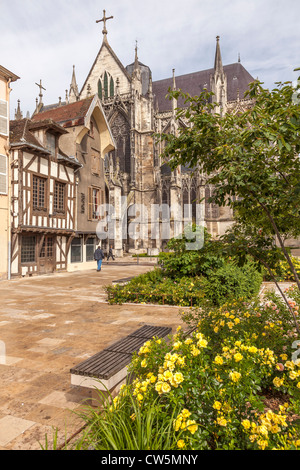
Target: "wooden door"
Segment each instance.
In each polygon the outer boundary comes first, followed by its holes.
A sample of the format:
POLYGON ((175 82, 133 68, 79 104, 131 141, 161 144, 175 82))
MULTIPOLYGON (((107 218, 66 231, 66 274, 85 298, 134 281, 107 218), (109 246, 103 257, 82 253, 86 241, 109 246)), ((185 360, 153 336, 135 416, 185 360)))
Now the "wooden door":
POLYGON ((44 274, 53 273, 55 270, 56 261, 55 256, 55 237, 52 235, 45 235, 40 249, 38 262, 39 268, 39 273, 44 274))

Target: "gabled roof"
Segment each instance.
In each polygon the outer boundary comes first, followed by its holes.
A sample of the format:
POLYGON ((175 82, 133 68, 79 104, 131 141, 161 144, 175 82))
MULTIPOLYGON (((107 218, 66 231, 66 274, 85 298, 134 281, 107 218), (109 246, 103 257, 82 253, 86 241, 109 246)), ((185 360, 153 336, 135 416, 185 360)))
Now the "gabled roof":
POLYGON ((15 74, 4 67, 0 65, 0 76, 3 76, 6 80, 10 79, 12 81, 16 81, 21 77, 19 77, 15 74))
MULTIPOLYGON (((60 132, 58 133, 64 133, 66 132, 59 124, 55 123, 51 120, 36 121, 34 122, 29 119, 25 118, 20 120, 14 120, 10 121, 10 143, 11 147, 20 148, 27 148, 46 156, 50 156, 51 152, 41 144, 31 131, 41 128, 50 128, 60 132)), ((77 168, 82 166, 75 157, 68 156, 59 149, 58 159, 68 165, 77 168)))
POLYGON ((124 74, 128 79, 131 82, 131 78, 125 67, 123 65, 109 44, 107 40, 104 40, 92 66, 89 72, 80 92, 80 96, 83 91, 88 81, 92 71, 93 70, 104 47, 106 47, 124 74))
MULTIPOLYGON (((224 71, 227 76, 227 101, 235 101, 237 98, 238 89, 240 94, 240 98, 243 98, 246 91, 250 83, 254 81, 254 79, 247 71, 240 62, 223 66, 224 71)), ((179 76, 176 77, 176 88, 188 93, 192 96, 198 96, 205 88, 209 91, 211 91, 210 81, 212 76, 214 73, 214 68, 179 76)), ((171 77, 166 79, 153 82, 153 93, 157 102, 160 111, 170 111, 172 108, 172 101, 165 97, 168 93, 168 89, 173 87, 173 78, 171 77)), ((178 102, 178 107, 184 107, 183 101, 179 99, 178 102)))
POLYGON ((46 149, 45 149, 30 131, 30 125, 31 121, 26 118, 23 119, 10 121, 10 145, 27 145, 32 146, 45 153, 51 153, 46 149))
POLYGON ((92 95, 91 97, 72 103, 60 106, 55 107, 51 106, 50 107, 42 108, 40 112, 32 117, 32 121, 39 121, 47 119, 51 119, 59 123, 65 127, 80 125, 84 125, 84 119, 89 109, 94 98, 92 95))

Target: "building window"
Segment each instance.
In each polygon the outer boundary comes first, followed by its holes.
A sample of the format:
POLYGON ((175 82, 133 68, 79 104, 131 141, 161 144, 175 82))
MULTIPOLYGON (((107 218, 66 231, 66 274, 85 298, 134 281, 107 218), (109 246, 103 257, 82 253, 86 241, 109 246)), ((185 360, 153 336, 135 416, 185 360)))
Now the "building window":
POLYGON ((0 155, 0 194, 7 194, 7 157, 4 155, 0 155))
POLYGON ((46 237, 44 240, 40 253, 39 257, 42 258, 46 258, 44 257, 51 258, 53 257, 53 238, 51 237, 46 237))
POLYGON ((44 210, 44 212, 47 208, 46 203, 46 179, 35 176, 33 176, 33 183, 32 185, 33 195, 32 199, 33 203, 33 209, 36 210, 44 210))
POLYGON ((112 77, 110 79, 110 96, 113 97, 114 95, 114 81, 112 77))
POLYGON ((104 98, 113 97, 114 95, 114 82, 113 78, 109 73, 105 71, 100 78, 98 82, 98 95, 101 100, 104 98))
POLYGON ((102 94, 103 96, 102 89, 102 83, 100 79, 99 78, 98 85, 98 95, 100 99, 101 101, 102 99, 102 94))
POLYGON ((55 181, 54 192, 54 211, 64 213, 65 211, 65 189, 66 185, 64 183, 56 182, 55 181))
POLYGON ((95 244, 95 238, 88 238, 86 242, 86 261, 92 261, 94 260, 95 244))
POLYGON ((55 155, 56 147, 56 138, 54 134, 48 133, 46 134, 47 142, 47 149, 52 153, 50 154, 55 155))
POLYGON ((3 100, 0 100, 0 134, 7 136, 8 136, 8 102, 3 100))
POLYGON ((108 77, 107 72, 105 72, 104 77, 104 94, 105 98, 108 98, 108 77))
POLYGON ((21 262, 22 264, 27 263, 31 263, 36 261, 36 237, 34 236, 25 236, 27 237, 22 237, 21 252, 21 262))
POLYGON ((99 219, 100 215, 99 212, 100 206, 102 202, 101 197, 102 193, 103 193, 99 188, 89 187, 88 190, 88 220, 95 220, 99 219))
POLYGON ((78 237, 76 238, 74 238, 71 243, 71 263, 82 262, 82 239, 78 237))

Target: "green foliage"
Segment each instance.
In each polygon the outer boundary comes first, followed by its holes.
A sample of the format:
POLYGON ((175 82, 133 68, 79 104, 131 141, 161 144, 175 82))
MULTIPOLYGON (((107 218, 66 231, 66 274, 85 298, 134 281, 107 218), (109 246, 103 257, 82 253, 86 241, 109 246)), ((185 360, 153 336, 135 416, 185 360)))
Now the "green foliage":
MULTIPOLYGON (((225 261, 221 253, 220 252, 218 243, 212 239, 206 229, 201 228, 202 232, 200 237, 203 237, 203 246, 197 250, 190 250, 186 249, 188 241, 186 237, 171 239, 168 243, 168 248, 172 251, 165 253, 160 253, 159 258, 159 262, 163 267, 165 275, 172 278, 176 278, 182 276, 208 276, 212 270, 217 269, 223 265, 225 261)), ((194 225, 193 229, 195 232, 196 228, 194 225)))
POLYGON ((184 276, 175 279, 167 277, 163 271, 158 268, 154 270, 136 277, 124 286, 120 285, 112 286, 106 286, 106 290, 108 297, 110 303, 122 303, 126 302, 139 303, 149 303, 187 306, 196 305, 202 305, 205 301, 202 286, 202 277, 192 277, 184 276))
POLYGON ((158 135, 158 139, 165 142, 164 157, 172 169, 182 165, 200 169, 207 176, 206 183, 213 186, 214 192, 209 201, 221 206, 231 206, 239 229, 233 232, 234 247, 241 253, 242 247, 267 269, 272 276, 273 262, 280 257, 286 260, 300 291, 300 280, 286 246, 286 240, 300 236, 300 145, 299 141, 300 123, 299 90, 300 79, 295 90, 291 82, 280 83, 271 91, 263 88, 259 80, 252 83, 247 94, 253 101, 253 106, 245 112, 220 115, 216 111, 217 103, 212 100, 212 94, 204 91, 198 96, 193 97, 180 91, 171 92, 170 96, 184 98, 187 108, 178 110, 177 117, 187 119, 189 125, 181 128, 177 135, 158 135))
POLYGON ((262 274, 258 272, 256 266, 252 263, 248 263, 240 267, 233 263, 228 263, 216 270, 211 272, 209 276, 203 279, 203 288, 205 297, 215 305, 222 305, 228 301, 238 297, 249 299, 258 293, 263 279, 262 274))

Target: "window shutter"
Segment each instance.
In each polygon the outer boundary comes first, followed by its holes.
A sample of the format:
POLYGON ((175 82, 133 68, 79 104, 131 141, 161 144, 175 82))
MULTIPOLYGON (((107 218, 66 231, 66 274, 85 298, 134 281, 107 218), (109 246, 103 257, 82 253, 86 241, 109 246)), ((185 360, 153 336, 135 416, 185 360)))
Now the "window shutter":
POLYGON ((92 187, 88 187, 88 220, 92 220, 93 212, 93 202, 92 195, 93 197, 92 191, 92 187))
POLYGON ((0 100, 0 134, 6 135, 7 137, 8 133, 8 102, 6 101, 0 100))
POLYGON ((6 194, 7 192, 7 157, 4 155, 0 155, 0 194, 6 194))

